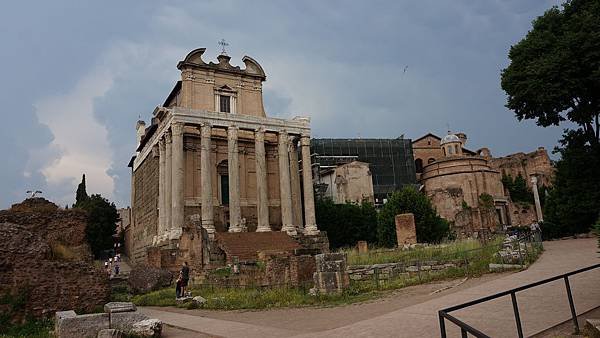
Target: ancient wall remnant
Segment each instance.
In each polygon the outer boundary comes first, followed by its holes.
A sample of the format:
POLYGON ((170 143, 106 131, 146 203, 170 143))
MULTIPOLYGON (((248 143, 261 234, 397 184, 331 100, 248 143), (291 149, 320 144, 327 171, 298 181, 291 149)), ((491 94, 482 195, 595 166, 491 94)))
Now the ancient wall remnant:
POLYGON ((397 239, 397 243, 399 247, 407 245, 416 244, 417 242, 416 232, 416 228, 414 216, 412 213, 408 213, 404 214, 400 214, 395 216, 395 224, 397 239))
POLYGON ((340 293, 349 286, 349 276, 347 270, 346 256, 345 253, 329 253, 327 254, 320 254, 315 256, 316 266, 316 271, 313 276, 314 280, 314 287, 310 292, 314 294, 323 294, 340 293))
POLYGON ((103 304, 108 300, 110 291, 106 273, 101 269, 94 266, 88 245, 85 238, 86 214, 79 210, 63 210, 43 199, 29 199, 7 210, 0 211, 0 295, 10 298, 25 297, 24 308, 11 314, 12 310, 8 304, 0 306, 0 312, 8 313, 16 322, 27 316, 42 317, 51 315, 56 311, 68 309, 76 309, 84 311, 91 311, 97 306, 103 304))

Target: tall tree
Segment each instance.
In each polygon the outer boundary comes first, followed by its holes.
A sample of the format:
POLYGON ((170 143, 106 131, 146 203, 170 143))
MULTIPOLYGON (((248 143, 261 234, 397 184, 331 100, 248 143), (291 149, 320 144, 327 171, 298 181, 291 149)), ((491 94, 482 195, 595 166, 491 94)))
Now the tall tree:
POLYGON ((119 216, 115 204, 110 202, 98 194, 93 194, 86 200, 77 206, 87 211, 88 217, 87 225, 85 230, 87 239, 92 251, 97 258, 103 250, 111 249, 113 244, 113 236, 116 230, 116 225, 119 220, 119 216))
POLYGON ((78 185, 76 193, 76 202, 74 206, 74 207, 79 206, 81 206, 83 202, 88 201, 89 197, 86 190, 86 179, 85 174, 83 174, 81 183, 78 185))
POLYGON ((583 132, 586 141, 596 145, 600 143, 600 0, 571 0, 564 4, 562 10, 555 6, 533 21, 533 27, 522 41, 511 47, 509 54, 510 65, 502 71, 501 84, 508 97, 507 107, 515 112, 518 119, 535 119, 540 126, 558 125, 563 121, 568 120, 578 125, 583 132))

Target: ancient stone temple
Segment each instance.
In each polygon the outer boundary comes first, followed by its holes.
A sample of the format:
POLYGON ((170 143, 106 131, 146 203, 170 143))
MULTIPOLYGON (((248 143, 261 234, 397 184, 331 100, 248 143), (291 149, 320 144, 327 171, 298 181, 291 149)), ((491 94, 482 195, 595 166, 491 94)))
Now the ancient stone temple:
MULTIPOLYGON (((128 249, 133 260, 144 261, 148 249, 168 245, 182 249, 186 244, 182 237, 186 227, 194 226, 205 233, 209 242, 221 233, 280 232, 292 236, 314 236, 319 234, 315 219, 310 153, 310 119, 305 117, 286 119, 267 117, 263 106, 262 85, 266 78, 263 68, 253 59, 247 56, 243 58, 244 68, 231 65, 229 55, 219 55, 217 63, 203 61, 204 47, 191 52, 177 64, 181 77, 163 104, 155 109, 149 126, 138 120, 137 130, 138 142, 137 153, 130 163, 132 170, 132 215, 128 249)), ((189 247, 190 251, 202 252, 202 250, 189 247)))

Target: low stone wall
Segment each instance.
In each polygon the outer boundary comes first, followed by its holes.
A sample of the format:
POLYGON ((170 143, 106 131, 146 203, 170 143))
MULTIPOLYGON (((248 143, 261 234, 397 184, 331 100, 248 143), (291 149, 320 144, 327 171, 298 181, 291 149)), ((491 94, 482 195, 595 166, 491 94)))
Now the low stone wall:
POLYGON ((371 280, 375 278, 374 274, 378 274, 378 278, 383 279, 393 278, 395 276, 404 275, 408 276, 412 273, 426 272, 433 271, 440 272, 447 269, 460 267, 464 266, 465 262, 460 260, 442 262, 440 261, 429 261, 405 263, 405 262, 364 265, 360 265, 350 266, 347 268, 350 279, 356 281, 367 280, 371 280))

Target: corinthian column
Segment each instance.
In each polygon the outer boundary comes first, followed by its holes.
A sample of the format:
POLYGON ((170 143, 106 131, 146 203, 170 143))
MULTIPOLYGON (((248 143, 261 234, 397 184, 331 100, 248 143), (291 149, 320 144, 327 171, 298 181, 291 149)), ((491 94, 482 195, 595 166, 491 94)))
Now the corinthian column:
POLYGON ((159 210, 159 219, 157 235, 159 238, 164 235, 165 229, 166 208, 165 197, 165 181, 166 151, 166 147, 164 138, 159 139, 159 192, 158 196, 159 210))
POLYGON ((264 140, 264 128, 260 128, 255 131, 255 161, 257 185, 256 183, 257 195, 256 199, 257 207, 257 232, 262 232, 271 231, 269 223, 268 194, 267 179, 266 160, 264 140))
POLYGON ((184 160, 183 137, 184 124, 181 122, 175 122, 171 124, 172 136, 172 201, 172 222, 170 235, 171 239, 180 237, 184 221, 184 160))
POLYGON ((239 158, 238 149, 238 129, 235 125, 228 128, 228 169, 229 191, 229 203, 230 225, 229 232, 242 232, 241 221, 240 198, 239 158))
POLYGON ((299 228, 299 229, 303 229, 302 222, 302 211, 301 190, 298 158, 297 147, 297 137, 290 137, 290 142, 289 152, 290 162, 291 188, 292 206, 293 224, 299 228))
POLYGON ((316 223, 314 200, 313 187, 312 173, 310 151, 310 137, 307 135, 302 135, 301 140, 302 163, 303 179, 304 200, 305 216, 305 233, 311 235, 318 234, 319 232, 316 223))
POLYGON ((165 177, 164 181, 165 195, 165 224, 164 222, 165 236, 167 231, 171 230, 172 218, 172 202, 171 204, 172 196, 172 141, 171 132, 167 131, 165 134, 165 177))
POLYGON ((210 124, 204 123, 201 127, 201 152, 200 156, 201 166, 201 199, 202 227, 211 235, 215 233, 212 187, 212 176, 211 153, 211 142, 212 128, 210 124))
POLYGON ((293 226, 292 211, 291 187, 288 150, 288 133, 284 130, 279 133, 278 145, 279 165, 280 191, 280 203, 282 223, 281 231, 285 231, 291 235, 296 235, 296 230, 294 224, 293 226))

